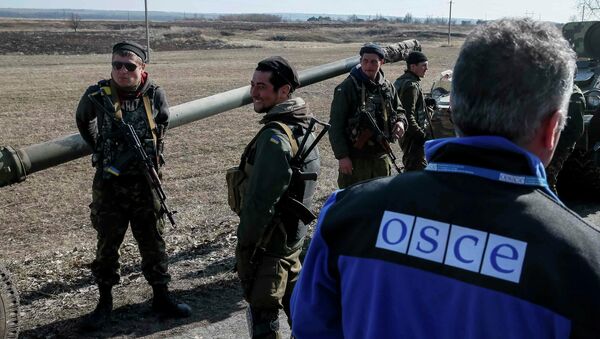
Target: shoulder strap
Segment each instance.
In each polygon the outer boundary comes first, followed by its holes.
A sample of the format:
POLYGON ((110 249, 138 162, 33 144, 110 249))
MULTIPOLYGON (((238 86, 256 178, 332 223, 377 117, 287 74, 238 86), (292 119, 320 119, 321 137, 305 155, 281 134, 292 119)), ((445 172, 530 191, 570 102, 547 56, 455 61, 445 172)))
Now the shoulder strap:
POLYGON ((244 169, 247 159, 248 154, 253 147, 261 133, 266 129, 272 127, 276 126, 282 129, 288 137, 292 150, 292 158, 295 157, 298 151, 298 145, 296 139, 295 139, 291 130, 287 125, 281 122, 276 121, 272 121, 265 124, 257 133, 244 150, 244 152, 242 153, 240 165, 238 167, 242 170, 244 169))
POLYGON ((293 157, 297 154, 298 150, 298 145, 296 140, 289 126, 281 122, 277 121, 273 121, 268 123, 264 126, 266 127, 270 125, 276 125, 280 127, 285 133, 288 137, 292 150, 292 157, 293 157))
MULTIPOLYGON (((101 87, 101 89, 105 95, 111 96, 113 103, 115 111, 115 117, 121 121, 123 113, 122 113, 120 101, 118 97, 117 92, 113 85, 112 81, 109 82, 103 81, 99 84, 101 87)), ((157 145, 157 131, 156 124, 153 117, 152 110, 152 106, 148 94, 144 93, 142 97, 145 113, 146 111, 147 120, 153 137, 154 145, 157 145)))

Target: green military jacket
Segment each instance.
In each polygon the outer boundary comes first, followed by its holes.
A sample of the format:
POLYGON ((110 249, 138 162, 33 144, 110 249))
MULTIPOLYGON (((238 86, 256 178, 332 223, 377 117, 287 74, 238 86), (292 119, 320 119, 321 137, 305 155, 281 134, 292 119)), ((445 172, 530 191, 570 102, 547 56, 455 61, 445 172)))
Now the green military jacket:
POLYGON ((362 87, 364 86, 367 98, 374 98, 380 102, 382 97, 389 116, 387 123, 383 123, 383 111, 380 103, 376 103, 378 108, 375 117, 381 130, 389 136, 394 123, 399 120, 406 126, 406 121, 402 105, 395 89, 390 82, 385 79, 384 74, 381 70, 376 83, 370 82, 365 86, 361 69, 355 67, 345 80, 335 88, 330 111, 330 120, 329 139, 336 159, 341 159, 346 157, 373 158, 386 157, 386 152, 376 141, 370 141, 360 150, 353 147, 350 137, 352 120, 357 119, 357 112, 362 103, 362 87))
POLYGON ((420 86, 420 79, 417 75, 410 71, 406 70, 405 73, 394 82, 394 86, 398 92, 402 105, 405 110, 408 123, 406 136, 417 136, 424 139, 431 136, 429 131, 427 131, 428 120, 423 92, 420 86))
MULTIPOLYGON (((240 223, 237 230, 238 242, 242 248, 253 248, 263 241, 263 237, 273 229, 270 239, 266 247, 267 252, 278 254, 288 254, 300 248, 307 231, 307 226, 295 217, 286 215, 279 210, 277 204, 288 189, 292 178, 292 170, 289 162, 293 157, 291 144, 287 135, 282 129, 274 126, 262 129, 251 144, 247 146, 243 156, 245 160, 244 170, 247 181, 240 216, 240 223)), ((293 133, 298 144, 302 140, 311 117, 302 98, 294 98, 273 107, 267 114, 261 122, 277 121, 282 122, 289 126, 293 133)), ((303 172, 318 172, 320 167, 318 150, 316 146, 306 159, 303 165, 303 172)), ((317 181, 308 181, 305 188, 303 202, 309 208, 317 181)), ((311 132, 307 145, 311 144, 314 139, 311 132)))

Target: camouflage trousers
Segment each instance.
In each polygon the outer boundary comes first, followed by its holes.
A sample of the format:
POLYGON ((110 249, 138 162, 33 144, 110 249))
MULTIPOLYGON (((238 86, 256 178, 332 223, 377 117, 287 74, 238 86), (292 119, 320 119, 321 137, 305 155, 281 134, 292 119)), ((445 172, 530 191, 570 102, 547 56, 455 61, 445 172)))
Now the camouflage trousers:
POLYGON ((568 148, 559 148, 557 147, 552 158, 550 162, 546 168, 546 172, 547 180, 549 186, 552 191, 557 194, 557 184, 558 176, 564 164, 574 150, 572 147, 568 148))
MULTIPOLYGON (((236 249, 236 265, 238 273, 244 293, 244 299, 250 304, 254 318, 253 325, 257 328, 261 328, 261 320, 267 320, 271 314, 275 317, 279 309, 283 309, 286 314, 291 328, 290 302, 293 289, 297 281, 301 268, 301 263, 299 257, 301 252, 301 248, 286 256, 276 256, 268 254, 264 254, 255 265, 250 264, 251 250, 242 249, 238 246, 236 249)), ((277 337, 273 332, 273 338, 277 337)), ((266 335, 265 338, 272 336, 266 335)))
POLYGON ((111 286, 119 283, 120 277, 120 247, 130 223, 133 236, 137 242, 142 260, 141 267, 145 278, 151 285, 166 284, 171 280, 168 271, 168 263, 163 236, 164 228, 164 219, 160 212, 160 203, 151 190, 145 178, 141 176, 116 177, 108 179, 102 179, 102 173, 97 172, 93 182, 91 210, 91 222, 97 233, 97 247, 95 259, 92 263, 91 268, 97 284, 111 286))
POLYGON ((400 146, 403 152, 402 162, 403 162, 405 172, 412 171, 423 170, 427 166, 427 162, 425 157, 424 148, 424 141, 417 140, 408 136, 406 136, 400 140, 400 146))
POLYGON ((345 188, 359 182, 379 177, 390 176, 392 173, 392 166, 391 161, 387 155, 379 158, 351 158, 353 169, 352 174, 349 175, 340 173, 338 175, 338 184, 339 188, 345 188))

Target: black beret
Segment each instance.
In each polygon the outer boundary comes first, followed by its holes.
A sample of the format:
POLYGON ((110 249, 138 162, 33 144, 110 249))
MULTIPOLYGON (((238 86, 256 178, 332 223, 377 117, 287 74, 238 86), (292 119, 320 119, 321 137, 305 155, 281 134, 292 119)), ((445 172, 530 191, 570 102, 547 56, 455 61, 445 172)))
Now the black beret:
POLYGON ((292 90, 294 90, 301 85, 300 84, 297 73, 293 67, 289 64, 287 60, 280 56, 273 56, 263 60, 258 63, 256 70, 263 71, 270 71, 277 76, 281 78, 292 87, 292 90))
POLYGON ((368 53, 376 54, 382 59, 386 58, 385 57, 385 50, 380 46, 374 43, 366 43, 366 44, 362 46, 359 53, 362 58, 363 54, 368 53))
POLYGON ((428 60, 424 53, 423 53, 419 51, 411 51, 406 59, 407 65, 416 64, 423 62, 428 61, 428 60))
POLYGON ((124 51, 129 51, 135 54, 141 58, 144 63, 147 62, 147 56, 146 49, 141 45, 137 43, 129 41, 123 41, 118 43, 113 46, 113 55, 115 52, 124 51))

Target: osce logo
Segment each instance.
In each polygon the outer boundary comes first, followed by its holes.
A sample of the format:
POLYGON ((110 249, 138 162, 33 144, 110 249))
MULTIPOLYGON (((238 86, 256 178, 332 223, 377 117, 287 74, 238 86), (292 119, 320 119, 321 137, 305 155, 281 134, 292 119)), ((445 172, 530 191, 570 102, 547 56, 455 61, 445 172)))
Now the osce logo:
POLYGON ((526 250, 527 243, 495 234, 405 214, 385 211, 380 224, 376 247, 436 262, 493 277, 517 283, 519 282, 526 250))

